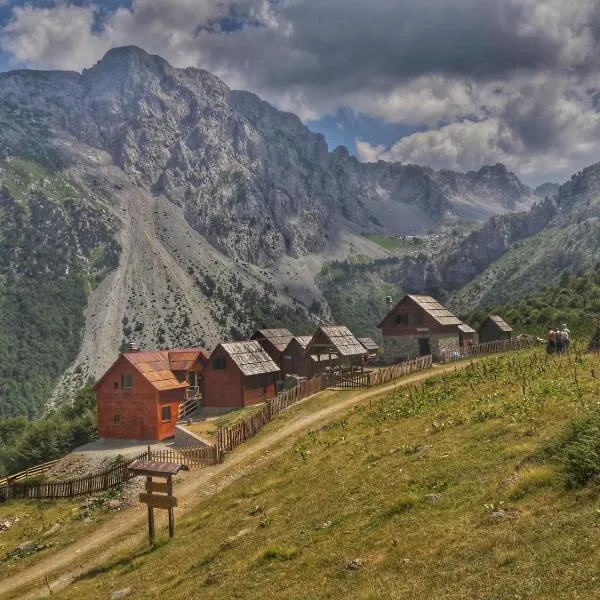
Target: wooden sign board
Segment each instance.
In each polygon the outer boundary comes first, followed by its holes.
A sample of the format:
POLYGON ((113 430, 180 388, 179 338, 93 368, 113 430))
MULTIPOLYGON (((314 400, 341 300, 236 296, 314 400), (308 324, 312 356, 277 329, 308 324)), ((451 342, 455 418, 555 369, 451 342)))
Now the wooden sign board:
POLYGON ((144 493, 140 493, 139 498, 141 502, 149 505, 150 507, 162 509, 169 509, 177 506, 177 498, 172 496, 167 496, 144 493))
POLYGON ((146 492, 153 493, 151 492, 158 493, 169 494, 169 483, 150 481, 147 480, 145 483, 145 488, 146 492))

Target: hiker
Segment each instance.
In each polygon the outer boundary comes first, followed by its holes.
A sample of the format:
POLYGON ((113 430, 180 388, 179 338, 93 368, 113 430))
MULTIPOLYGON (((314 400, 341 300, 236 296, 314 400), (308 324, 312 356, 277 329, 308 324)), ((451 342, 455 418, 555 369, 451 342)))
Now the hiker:
POLYGON ((552 328, 550 328, 547 334, 547 353, 549 354, 553 354, 556 350, 556 331, 552 328))
POLYGON ((562 346, 562 350, 565 354, 569 352, 570 344, 570 331, 567 326, 567 324, 563 324, 560 334, 562 346))
POLYGON ((556 353, 560 354, 563 352, 562 339, 561 333, 559 329, 554 329, 556 336, 556 353))

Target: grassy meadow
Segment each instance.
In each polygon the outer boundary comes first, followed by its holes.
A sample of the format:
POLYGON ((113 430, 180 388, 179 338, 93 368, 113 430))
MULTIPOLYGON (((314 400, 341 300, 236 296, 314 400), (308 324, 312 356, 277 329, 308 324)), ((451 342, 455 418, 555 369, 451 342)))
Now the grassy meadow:
POLYGON ((141 547, 87 574, 59 595, 67 600, 110 596, 113 591, 131 588, 128 598, 208 599, 213 598, 307 599, 476 598, 493 600, 521 598, 591 598, 600 593, 599 562, 600 505, 599 500, 600 456, 600 357, 573 353, 567 357, 549 357, 537 351, 483 359, 467 367, 356 405, 348 414, 293 441, 292 446, 216 495, 205 499, 193 512, 178 521, 175 540, 162 539, 152 552, 141 547))

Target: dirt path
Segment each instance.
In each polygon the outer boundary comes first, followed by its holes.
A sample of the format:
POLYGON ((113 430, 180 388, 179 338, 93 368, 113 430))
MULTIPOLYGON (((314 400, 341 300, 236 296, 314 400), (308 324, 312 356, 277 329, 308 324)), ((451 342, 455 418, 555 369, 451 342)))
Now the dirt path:
MULTIPOLYGON (((176 512, 176 520, 198 505, 205 496, 214 494, 274 456, 284 451, 288 447, 280 442, 292 439, 299 434, 333 418, 338 414, 357 404, 378 396, 397 387, 408 385, 451 370, 465 368, 469 363, 464 362, 436 368, 432 371, 420 373, 371 390, 353 394, 344 400, 293 421, 272 432, 264 432, 229 455, 224 464, 186 473, 176 487, 175 493, 182 501, 176 512)), ((146 510, 141 506, 136 506, 121 513, 85 538, 78 540, 69 547, 49 555, 38 563, 0 582, 0 598, 18 598, 23 600, 49 596, 48 585, 54 592, 67 586, 76 578, 94 568, 107 562, 118 553, 137 546, 145 536, 146 510), (39 586, 27 595, 17 594, 20 588, 39 586)))

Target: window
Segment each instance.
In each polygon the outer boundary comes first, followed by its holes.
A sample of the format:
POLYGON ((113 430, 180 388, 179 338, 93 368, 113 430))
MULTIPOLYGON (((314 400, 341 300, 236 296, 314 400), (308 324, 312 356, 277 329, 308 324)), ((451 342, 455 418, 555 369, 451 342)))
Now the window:
POLYGON ((171 406, 165 406, 163 407, 162 408, 162 420, 163 422, 167 422, 171 420, 171 406))
POLYGON ((396 317, 396 325, 408 325, 408 315, 406 314, 397 314, 396 317))
POLYGON ((113 418, 113 421, 115 425, 119 425, 121 422, 121 417, 119 414, 115 414, 113 418))
POLYGON ((133 388, 133 375, 131 374, 123 374, 121 377, 121 387, 124 389, 129 389, 133 388))
POLYGON ((213 359, 213 369, 218 370, 222 370, 226 368, 226 366, 225 357, 221 356, 218 356, 213 359))

